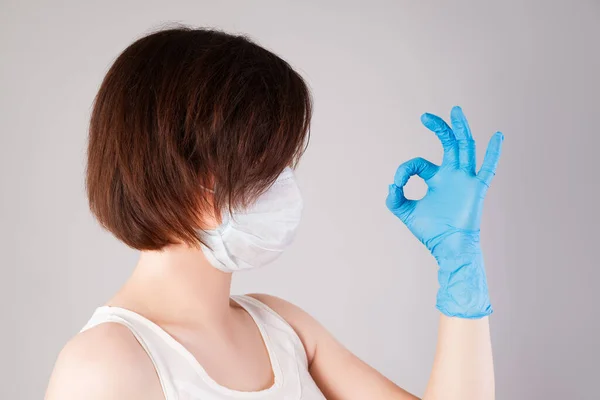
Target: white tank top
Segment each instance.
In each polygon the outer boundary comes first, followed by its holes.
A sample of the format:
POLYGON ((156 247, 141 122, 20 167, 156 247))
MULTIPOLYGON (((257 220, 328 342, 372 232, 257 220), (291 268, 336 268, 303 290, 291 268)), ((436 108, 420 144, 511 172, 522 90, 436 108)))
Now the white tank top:
POLYGON ((149 356, 157 372, 166 400, 215 400, 238 399, 267 400, 324 400, 325 398, 309 374, 307 358, 304 347, 295 331, 283 318, 263 303, 249 296, 232 296, 233 300, 246 310, 256 323, 266 346, 273 370, 274 384, 269 388, 259 391, 247 392, 230 389, 216 383, 206 372, 191 353, 185 347, 159 326, 135 312, 123 308, 108 306, 98 307, 87 324, 80 331, 84 331, 104 322, 113 322, 122 324, 129 328, 149 356))

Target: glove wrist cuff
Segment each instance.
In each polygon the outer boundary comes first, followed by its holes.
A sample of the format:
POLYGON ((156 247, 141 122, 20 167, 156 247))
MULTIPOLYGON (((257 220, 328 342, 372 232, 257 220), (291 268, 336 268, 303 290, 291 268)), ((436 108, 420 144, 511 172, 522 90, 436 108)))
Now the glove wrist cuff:
POLYGON ((471 259, 476 259, 481 257, 481 252, 479 230, 465 230, 454 228, 446 233, 431 240, 426 244, 429 249, 438 262, 438 263, 456 260, 455 262, 467 262, 471 259))
POLYGON ((463 318, 481 318, 493 313, 489 298, 487 280, 481 252, 477 254, 467 254, 459 257, 438 260, 440 267, 438 274, 438 281, 440 285, 437 296, 436 306, 444 315, 463 318))

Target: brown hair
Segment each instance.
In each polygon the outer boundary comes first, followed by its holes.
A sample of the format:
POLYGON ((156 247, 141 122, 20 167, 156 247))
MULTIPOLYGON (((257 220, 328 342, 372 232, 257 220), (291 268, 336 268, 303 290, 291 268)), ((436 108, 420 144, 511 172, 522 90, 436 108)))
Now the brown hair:
POLYGON ((109 69, 96 96, 91 117, 87 157, 86 186, 90 209, 101 225, 130 247, 141 250, 158 250, 166 245, 182 242, 198 246, 197 230, 201 228, 203 215, 219 215, 223 209, 244 207, 269 187, 286 166, 295 167, 308 142, 312 107, 310 91, 301 77, 287 62, 243 36, 212 30, 180 26, 152 33, 136 41, 124 50, 109 69), (214 194, 201 188, 215 188, 214 194))

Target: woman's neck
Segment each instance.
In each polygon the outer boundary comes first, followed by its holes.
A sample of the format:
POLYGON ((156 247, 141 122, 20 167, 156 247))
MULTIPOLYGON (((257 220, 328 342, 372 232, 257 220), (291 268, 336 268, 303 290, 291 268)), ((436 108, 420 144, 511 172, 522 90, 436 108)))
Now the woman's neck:
POLYGON ((196 249, 182 245, 166 246, 162 251, 142 251, 133 274, 116 296, 108 304, 132 309, 157 323, 164 324, 182 324, 216 328, 228 324, 231 314, 230 298, 231 274, 223 272, 210 265, 200 249, 196 249))

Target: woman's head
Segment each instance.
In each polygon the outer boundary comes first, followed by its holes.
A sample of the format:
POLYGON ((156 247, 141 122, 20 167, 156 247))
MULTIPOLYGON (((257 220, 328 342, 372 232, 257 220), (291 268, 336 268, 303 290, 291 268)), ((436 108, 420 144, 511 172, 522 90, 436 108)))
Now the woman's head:
POLYGON ((197 231, 211 217, 226 209, 246 206, 271 185, 286 166, 295 165, 307 146, 312 106, 309 89, 301 77, 282 59, 246 38, 213 30, 180 27, 152 33, 131 44, 114 62, 103 81, 95 100, 90 123, 86 185, 91 210, 103 226, 128 245, 139 250, 156 250, 173 243, 197 244, 197 231), (214 193, 203 188, 214 188, 214 193))

